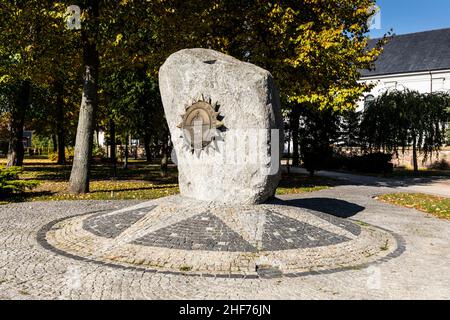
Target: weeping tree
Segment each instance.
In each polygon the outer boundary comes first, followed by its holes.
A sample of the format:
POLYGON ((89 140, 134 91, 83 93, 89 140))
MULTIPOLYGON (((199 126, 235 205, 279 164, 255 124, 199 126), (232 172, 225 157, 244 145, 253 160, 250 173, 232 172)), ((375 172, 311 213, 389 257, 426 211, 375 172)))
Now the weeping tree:
MULTIPOLYGON (((446 145, 450 146, 450 126, 448 129, 447 127, 446 140, 446 145)), ((447 113, 450 114, 450 106, 447 110, 447 113)))
POLYGON ((407 148, 412 148, 414 171, 418 171, 418 156, 423 155, 424 161, 444 145, 448 118, 448 109, 450 101, 450 94, 442 93, 421 94, 415 91, 406 90, 386 92, 373 102, 368 105, 363 114, 360 131, 363 149, 373 152, 392 152, 397 155, 405 152, 407 148))
POLYGON ((341 113, 340 118, 339 133, 339 137, 337 143, 339 146, 348 147, 353 148, 351 147, 356 147, 356 148, 360 147, 360 132, 361 112, 352 110, 346 110, 341 113))

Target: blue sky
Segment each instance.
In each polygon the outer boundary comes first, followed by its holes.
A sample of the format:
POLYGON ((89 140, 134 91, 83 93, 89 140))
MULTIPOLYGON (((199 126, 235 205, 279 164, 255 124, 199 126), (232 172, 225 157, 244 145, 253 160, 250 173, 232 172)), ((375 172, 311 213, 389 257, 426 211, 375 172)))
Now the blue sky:
POLYGON ((391 28, 393 28, 395 34, 402 34, 430 30, 445 28, 450 28, 450 0, 378 0, 377 3, 381 10, 381 29, 377 30, 371 30, 370 34, 371 38, 379 38, 391 28))

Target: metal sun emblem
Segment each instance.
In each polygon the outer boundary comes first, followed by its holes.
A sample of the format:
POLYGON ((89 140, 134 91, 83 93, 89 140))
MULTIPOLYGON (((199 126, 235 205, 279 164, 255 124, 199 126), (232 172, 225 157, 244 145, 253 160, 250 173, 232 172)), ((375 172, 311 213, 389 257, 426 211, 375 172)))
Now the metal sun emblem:
POLYGON ((203 98, 187 107, 185 114, 181 116, 183 121, 177 126, 182 129, 185 146, 193 152, 195 151, 199 152, 206 149, 213 142, 214 142, 217 135, 217 129, 223 127, 223 123, 218 119, 219 113, 217 111, 218 107, 217 103, 213 106, 210 101, 206 102, 203 98))

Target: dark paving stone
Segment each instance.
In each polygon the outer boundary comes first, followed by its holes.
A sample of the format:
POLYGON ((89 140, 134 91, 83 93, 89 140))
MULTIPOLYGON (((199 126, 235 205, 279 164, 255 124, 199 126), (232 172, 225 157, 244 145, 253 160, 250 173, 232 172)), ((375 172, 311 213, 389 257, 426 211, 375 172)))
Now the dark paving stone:
POLYGON ((329 198, 304 198, 300 199, 283 200, 279 199, 272 199, 271 203, 280 205, 293 206, 305 210, 309 213, 314 215, 351 233, 357 236, 361 233, 361 228, 356 224, 346 219, 355 215, 365 209, 365 208, 354 203, 339 199, 329 198))
POLYGON ((134 243, 147 246, 164 247, 177 249, 190 250, 227 251, 234 252, 253 252, 257 250, 237 233, 231 229, 222 221, 216 216, 208 212, 205 212, 169 226, 150 233, 141 238, 134 241, 134 243))
POLYGON ((99 215, 95 215, 90 217, 83 221, 83 229, 92 233, 99 236, 109 238, 114 238, 121 234, 125 230, 134 224, 138 221, 149 212, 154 209, 156 205, 145 207, 133 210, 121 212, 117 214, 112 215, 108 215, 108 213, 103 213, 99 215))
POLYGON ((257 265, 256 267, 256 271, 259 277, 262 278, 267 279, 278 278, 282 276, 283 274, 281 270, 277 266, 263 265, 257 265))
POLYGON ((268 211, 266 214, 266 222, 264 226, 264 231, 262 241, 262 249, 266 251, 273 251, 316 247, 336 244, 350 240, 349 238, 332 233, 320 228, 299 221, 272 211, 268 211))
POLYGON ((346 220, 339 218, 337 218, 331 215, 324 213, 312 210, 305 209, 310 213, 328 222, 349 232, 356 236, 359 236, 361 232, 361 227, 357 224, 351 221, 346 220))

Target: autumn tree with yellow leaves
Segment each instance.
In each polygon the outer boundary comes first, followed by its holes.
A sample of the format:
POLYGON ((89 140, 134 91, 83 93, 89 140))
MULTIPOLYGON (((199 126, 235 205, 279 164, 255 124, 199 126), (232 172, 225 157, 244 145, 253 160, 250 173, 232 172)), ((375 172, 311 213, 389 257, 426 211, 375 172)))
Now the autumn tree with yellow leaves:
POLYGON ((301 104, 310 103, 319 108, 350 109, 361 94, 369 89, 367 85, 359 83, 359 70, 371 68, 375 59, 381 52, 384 39, 375 47, 367 49, 369 27, 368 22, 374 11, 375 0, 307 0, 277 1, 246 0, 242 1, 219 1, 211 14, 211 18, 215 17, 218 24, 211 29, 218 31, 217 38, 223 40, 225 50, 233 55, 263 67, 272 72, 282 94, 287 96, 289 101, 301 104))
MULTIPOLYGON (((22 166, 24 151, 22 142, 23 128, 26 116, 32 103, 31 99, 33 86, 53 86, 58 87, 61 79, 69 77, 67 66, 72 67, 65 48, 72 43, 65 33, 64 22, 61 18, 64 13, 51 1, 0 1, 0 92, 3 102, 0 106, 1 111, 9 114, 10 124, 9 146, 7 166, 22 166)), ((58 108, 64 108, 61 104, 58 108)))
POLYGON ((371 87, 367 84, 358 82, 360 76, 359 69, 370 69, 388 37, 381 39, 375 47, 368 48, 369 20, 375 12, 375 0, 314 0, 272 1, 250 0, 248 1, 222 1, 222 12, 218 8, 218 13, 225 13, 235 6, 242 9, 241 16, 229 16, 235 23, 224 21, 220 24, 226 38, 226 48, 231 54, 259 65, 271 71, 279 87, 286 112, 290 118, 294 149, 294 166, 299 164, 298 138, 300 113, 306 108, 318 112, 325 109, 332 109, 336 112, 353 109, 358 98, 371 87))

